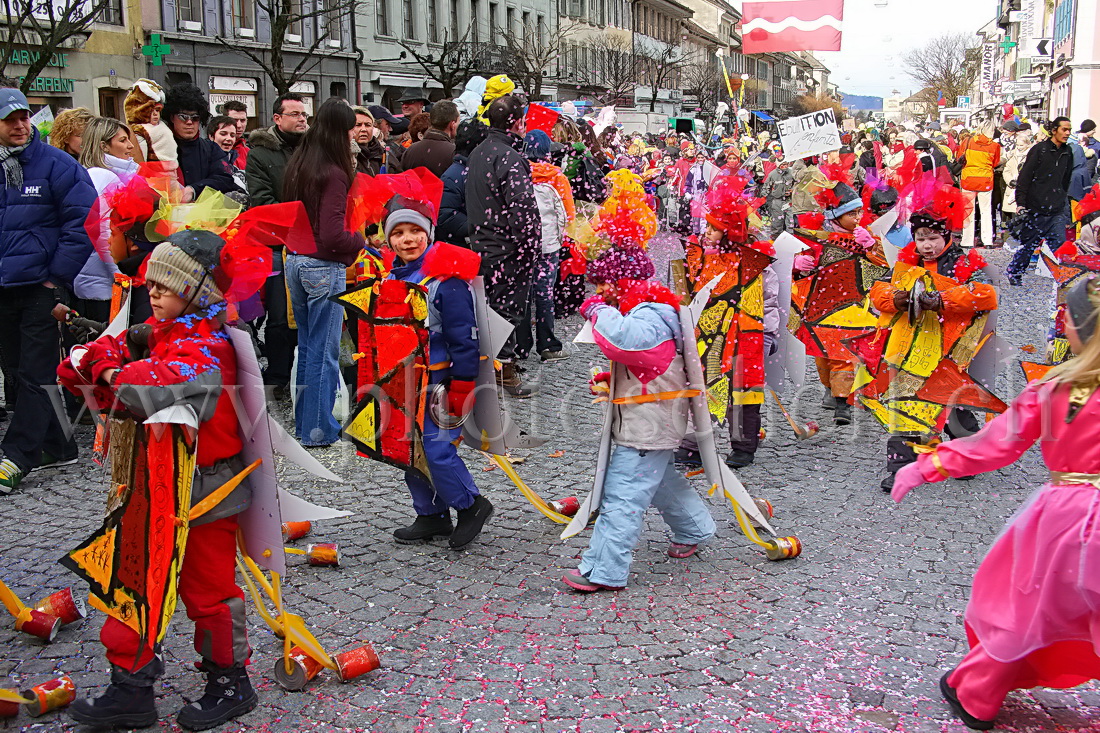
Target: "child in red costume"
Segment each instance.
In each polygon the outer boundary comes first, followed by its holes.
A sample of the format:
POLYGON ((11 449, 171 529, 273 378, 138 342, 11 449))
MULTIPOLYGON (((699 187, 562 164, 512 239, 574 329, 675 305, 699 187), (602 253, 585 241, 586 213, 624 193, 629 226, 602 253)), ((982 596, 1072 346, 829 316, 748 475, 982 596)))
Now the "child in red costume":
MULTIPOLYGON (((944 352, 942 362, 957 360, 959 364, 936 364, 936 371, 942 367, 963 372, 973 354, 956 355, 953 348, 978 315, 997 309, 997 294, 985 274, 986 262, 977 252, 960 248, 957 233, 969 208, 958 189, 944 187, 937 195, 936 199, 909 218, 914 240, 900 251, 891 279, 875 282, 870 293, 873 306, 882 315, 880 339, 887 338, 885 352, 891 355, 909 351, 894 341, 895 335, 888 329, 900 323, 899 338, 913 338, 909 323, 909 312, 921 319, 928 310, 935 313, 934 325, 939 329, 944 352), (911 289, 916 278, 933 286, 919 295, 916 303, 911 303, 911 289)), ((887 475, 879 486, 887 492, 893 488, 895 473, 917 459, 912 443, 928 443, 939 436, 939 430, 915 432, 912 425, 891 424, 886 425, 891 434, 887 444, 887 475)), ((980 424, 971 411, 945 405, 943 428, 951 439, 976 433, 980 424)), ((900 370, 881 375, 896 381, 891 390, 902 390, 900 376, 910 380, 914 377, 900 370)))
MULTIPOLYGON (((77 347, 58 369, 62 384, 78 394, 90 386, 100 408, 127 413, 139 421, 171 405, 192 406, 199 420, 196 472, 192 490, 193 506, 244 469, 236 413, 229 392, 222 387, 237 384, 237 358, 223 324, 225 282, 219 258, 225 241, 208 231, 185 230, 159 244, 148 259, 146 277, 153 316, 148 322, 147 353, 133 353, 126 337, 103 336, 84 347, 77 347)), ((258 701, 245 670, 251 652, 246 635, 244 595, 235 582, 238 514, 249 506, 252 492, 246 480, 190 527, 177 589, 195 626, 194 645, 208 679, 204 696, 180 710, 177 719, 182 728, 197 730, 213 727, 252 710, 258 701)), ((158 648, 142 643, 136 631, 111 616, 104 623, 100 637, 112 667, 111 684, 100 698, 77 700, 69 711, 78 722, 101 727, 147 727, 157 722, 153 685, 165 669, 158 648)))

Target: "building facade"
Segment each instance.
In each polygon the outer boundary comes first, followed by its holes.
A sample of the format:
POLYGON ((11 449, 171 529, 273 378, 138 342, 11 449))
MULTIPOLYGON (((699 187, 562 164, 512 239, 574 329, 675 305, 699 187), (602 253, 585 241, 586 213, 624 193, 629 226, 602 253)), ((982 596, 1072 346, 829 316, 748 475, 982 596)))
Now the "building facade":
MULTIPOLYGON (((145 60, 141 52, 143 38, 140 0, 114 0, 97 22, 91 24, 86 32, 77 34, 51 58, 49 65, 32 83, 27 95, 34 111, 49 105, 55 114, 62 109, 83 106, 100 115, 116 116, 122 112, 121 102, 129 85, 145 74, 145 60)), ((21 83, 29 65, 40 51, 32 45, 21 45, 13 49, 4 73, 21 83)))
MULTIPOLYGON (((159 66, 151 61, 148 72, 149 77, 167 86, 185 82, 193 83, 208 94, 212 107, 231 99, 243 102, 247 106, 250 128, 270 124, 272 107, 277 91, 271 79, 246 51, 270 64, 272 52, 272 19, 265 10, 271 0, 142 0, 147 35, 156 34, 167 49, 159 66)), ((356 87, 358 55, 355 51, 354 27, 349 12, 338 10, 300 20, 288 26, 282 46, 283 68, 293 69, 302 64, 303 72, 289 90, 302 94, 309 112, 330 95, 352 98, 356 87)), ((324 0, 301 0, 299 17, 339 4, 326 5, 324 0)))

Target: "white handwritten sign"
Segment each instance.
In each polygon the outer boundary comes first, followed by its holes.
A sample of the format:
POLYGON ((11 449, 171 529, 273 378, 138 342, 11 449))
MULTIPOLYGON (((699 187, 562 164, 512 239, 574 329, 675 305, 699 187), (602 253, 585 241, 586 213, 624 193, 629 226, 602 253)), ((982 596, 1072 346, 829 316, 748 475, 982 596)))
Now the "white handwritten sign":
POLYGON ((778 125, 784 157, 789 160, 799 159, 839 149, 841 145, 835 114, 831 108, 801 116, 778 121, 778 125))

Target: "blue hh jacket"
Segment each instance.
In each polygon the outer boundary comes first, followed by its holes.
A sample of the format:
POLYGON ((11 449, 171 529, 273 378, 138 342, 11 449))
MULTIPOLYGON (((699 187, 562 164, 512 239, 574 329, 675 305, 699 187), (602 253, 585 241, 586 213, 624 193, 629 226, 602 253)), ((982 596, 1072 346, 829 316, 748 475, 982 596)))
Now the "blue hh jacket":
MULTIPOLYGON (((0 287, 40 284, 48 280, 71 289, 73 281, 94 250, 84 227, 89 211, 97 195, 86 170, 68 154, 43 142, 35 128, 31 142, 18 158, 23 169, 23 183, 20 189, 4 187, 0 209, 0 287)), ((0 185, 4 184, 0 173, 0 185)))

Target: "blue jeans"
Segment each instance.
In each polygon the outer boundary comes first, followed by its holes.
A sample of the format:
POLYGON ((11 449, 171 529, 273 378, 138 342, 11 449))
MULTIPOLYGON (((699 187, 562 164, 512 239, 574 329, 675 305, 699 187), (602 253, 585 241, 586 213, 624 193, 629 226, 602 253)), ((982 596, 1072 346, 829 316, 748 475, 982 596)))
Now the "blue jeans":
POLYGON ((605 479, 603 496, 589 548, 581 556, 579 572, 594 583, 619 587, 627 585, 633 550, 639 538, 647 508, 652 505, 658 509, 671 531, 672 541, 681 544, 699 544, 713 537, 716 525, 702 499, 674 465, 674 450, 639 450, 616 444, 611 457, 605 479))
POLYGON ((346 289, 346 268, 340 263, 292 254, 287 257, 285 273, 298 332, 298 362, 295 385, 297 392, 295 415, 296 437, 306 446, 322 446, 331 444, 339 438, 341 427, 332 414, 338 389, 340 335, 343 317, 343 307, 328 298, 346 289))
POLYGON ((1021 224, 1020 247, 1014 255, 1006 270, 1006 275, 1010 277, 1019 277, 1027 270, 1032 255, 1044 239, 1053 250, 1059 248, 1065 239, 1066 218, 1063 212, 1048 214, 1032 211, 1025 213, 1025 219, 1021 224))
POLYGON ((423 444, 426 459, 431 477, 431 483, 425 481, 416 474, 409 472, 405 473, 406 483, 412 496, 414 509, 419 516, 449 513, 449 508, 460 510, 470 507, 479 493, 471 475, 458 453, 453 441, 462 435, 462 427, 447 431, 439 428, 429 415, 424 415, 423 444))

